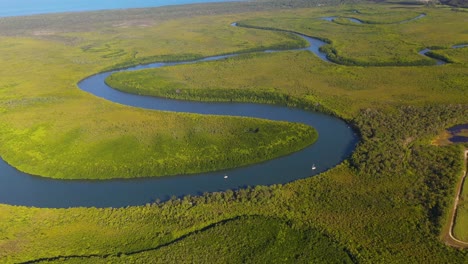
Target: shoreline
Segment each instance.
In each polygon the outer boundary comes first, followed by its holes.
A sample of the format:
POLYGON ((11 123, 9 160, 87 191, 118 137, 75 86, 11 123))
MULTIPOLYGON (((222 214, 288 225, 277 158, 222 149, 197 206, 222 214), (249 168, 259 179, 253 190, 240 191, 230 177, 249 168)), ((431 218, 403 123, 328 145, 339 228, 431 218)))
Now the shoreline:
MULTIPOLYGON (((11 7, 11 3, 8 3, 6 7, 0 5, 0 10, 6 10, 1 12, 0 13, 0 18, 23 17, 42 15, 73 13, 88 12, 131 9, 148 8, 153 8, 173 6, 178 6, 194 4, 206 4, 230 2, 242 2, 242 0, 177 0, 173 1, 163 0, 159 2, 144 0, 138 0, 130 2, 124 0, 100 3, 101 2, 94 2, 88 6, 84 7, 80 1, 67 1, 67 2, 56 0, 56 4, 51 3, 55 6, 54 9, 42 9, 41 3, 36 3, 36 6, 29 6, 30 2, 26 0, 23 4, 19 0, 16 6, 11 7)), ((51 4, 49 0, 48 4, 51 4)))

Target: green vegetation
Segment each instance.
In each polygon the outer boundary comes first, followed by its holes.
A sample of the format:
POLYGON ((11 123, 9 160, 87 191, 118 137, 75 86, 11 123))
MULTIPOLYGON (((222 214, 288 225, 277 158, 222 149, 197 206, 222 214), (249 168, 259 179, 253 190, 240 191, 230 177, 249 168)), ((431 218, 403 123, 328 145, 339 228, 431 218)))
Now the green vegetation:
POLYGON ((361 109, 371 106, 414 105, 422 106, 428 103, 463 103, 467 101, 468 86, 464 85, 468 82, 465 65, 454 65, 439 67, 376 67, 370 68, 337 66, 322 61, 307 51, 266 54, 251 54, 220 61, 189 65, 115 74, 108 78, 107 82, 118 89, 135 93, 187 99, 256 101, 261 102, 272 102, 313 107, 319 104, 327 109, 331 109, 339 115, 350 118, 361 109))
MULTIPOLYGON (((1 131, 6 134, 4 140, 12 146, 6 146, 4 158, 20 169, 36 175, 67 179, 103 179, 119 177, 125 178, 193 173, 234 167, 266 160, 272 157, 296 151, 312 143, 317 137, 317 133, 311 128, 305 125, 230 117, 201 117, 197 115, 165 113, 148 113, 143 111, 109 110, 89 120, 80 121, 78 125, 74 125, 76 119, 43 123, 27 128, 4 127, 1 131), (58 126, 71 126, 69 131, 58 132, 58 126), (30 142, 21 142, 28 138, 30 142), (52 134, 55 139, 49 139, 52 134)), ((39 119, 40 112, 32 116, 39 119)))
MULTIPOLYGON (((458 239, 465 242, 468 241, 468 226, 465 224, 468 220, 468 182, 465 177, 463 184, 462 190, 458 204, 455 221, 453 229, 453 235, 458 239)), ((465 163, 465 173, 468 168, 468 164, 465 163)))
POLYGON ((325 21, 317 18, 328 16, 339 16, 342 10, 330 8, 318 13, 316 9, 302 11, 288 12, 241 21, 241 25, 252 27, 270 28, 290 30, 327 40, 332 44, 323 47, 323 51, 327 53, 330 60, 346 65, 375 66, 402 66, 433 65, 434 61, 418 54, 417 52, 427 47, 448 48, 455 44, 466 42, 468 38, 467 33, 461 28, 454 27, 452 23, 461 24, 466 18, 466 14, 457 12, 448 12, 443 9, 421 8, 403 12, 399 10, 395 12, 388 12, 392 15, 383 14, 382 5, 368 9, 359 9, 359 13, 355 13, 348 9, 345 14, 360 19, 368 24, 358 24, 350 22, 342 24, 325 21), (402 24, 396 22, 404 21, 415 17, 422 13, 428 16, 402 24), (308 17, 305 19, 296 19, 295 16, 308 17))
MULTIPOLYGON (((312 143, 318 137, 312 128, 297 124, 291 124, 232 117, 202 117, 194 115, 154 112, 115 105, 79 91, 75 85, 82 79, 101 70, 158 59, 168 60, 193 58, 221 53, 301 45, 301 41, 271 32, 254 33, 246 30, 240 31, 229 25, 234 18, 227 17, 199 18, 190 20, 170 20, 159 23, 149 20, 127 21, 128 25, 115 22, 112 27, 102 23, 98 28, 99 34, 95 34, 90 31, 68 31, 53 23, 41 29, 34 26, 20 37, 4 37, 0 47, 2 64, 7 66, 1 73, 0 129, 2 136, 0 140, 0 152, 4 160, 21 170, 35 175, 66 179, 100 179, 181 174, 230 168, 266 160, 296 151, 312 143), (257 129, 260 133, 248 133, 249 129, 257 129)), ((16 25, 17 18, 12 18, 12 28, 20 29, 39 18, 33 17, 16 25)), ((80 18, 76 13, 71 19, 80 18)), ((5 19, 7 26, 11 19, 5 19)))
MULTIPOLYGON (((155 250, 150 250, 115 256, 100 257, 96 256, 56 259, 57 263, 65 260, 69 263, 82 263, 86 261, 94 263, 183 263, 187 262, 194 263, 264 263, 273 260, 292 263, 303 262, 352 263, 348 255, 342 249, 338 249, 329 238, 314 230, 302 230, 293 228, 279 219, 253 216, 255 217, 242 217, 217 223, 167 244, 155 250)), ((55 262, 48 259, 47 263, 55 262)))
POLYGON ((467 182, 466 180, 463 188, 462 199, 459 200, 459 203, 457 209, 457 214, 456 221, 454 227, 454 236, 458 239, 462 241, 468 241, 468 228, 466 224, 468 220, 468 207, 467 203, 468 199, 468 190, 467 192, 468 186, 467 182))
MULTIPOLYGON (((433 146, 431 140, 448 127, 468 122, 467 48, 448 50, 451 45, 468 42, 464 28, 467 14, 446 9, 373 4, 255 12, 227 14, 213 7, 202 8, 199 16, 158 18, 157 25, 141 28, 138 12, 146 19, 157 11, 131 11, 128 28, 111 27, 114 12, 109 12, 110 24, 100 15, 86 21, 90 28, 75 30, 77 26, 64 24, 62 31, 40 36, 21 30, 16 37, 2 37, 0 58, 6 67, 0 74, 1 118, 0 153, 10 153, 13 145, 19 159, 28 154, 27 141, 11 131, 26 131, 49 149, 79 133, 90 133, 84 142, 96 136, 106 137, 102 134, 117 123, 113 133, 122 137, 142 133, 138 120, 178 119, 174 126, 184 132, 197 117, 204 122, 224 122, 225 118, 159 113, 115 105, 81 92, 74 86, 79 79, 104 69, 135 62, 134 55, 140 60, 165 56, 184 57, 188 54, 211 55, 297 42, 287 34, 228 26, 235 20, 246 24, 292 30, 331 40, 332 46, 340 56, 367 65, 374 60, 382 64, 409 64, 426 59, 416 53, 423 47, 441 47, 436 52, 450 57, 454 62, 443 66, 396 66, 384 67, 344 66, 325 63, 306 51, 267 54, 253 53, 226 60, 114 75, 109 81, 139 93, 204 100, 233 100, 278 103, 321 108, 347 119, 359 130, 362 140, 350 159, 323 174, 283 185, 265 186, 173 199, 166 202, 126 208, 91 208, 45 209, 0 205, 0 262, 13 263, 30 261, 81 262, 135 262, 153 259, 170 262, 178 259, 210 262, 210 250, 232 262, 274 262, 287 257, 284 262, 307 262, 314 258, 319 262, 387 263, 465 263, 468 259, 468 251, 451 248, 440 241, 439 234, 448 221, 448 207, 452 204, 455 185, 463 170, 461 145, 433 146), (405 24, 354 25, 331 23, 317 19, 326 15, 348 16, 354 10, 372 15, 375 22, 380 12, 401 21, 420 13, 429 14, 425 18, 405 24), (363 42, 368 36, 372 46, 363 42), (49 141, 39 141, 45 134, 49 141), (173 86, 181 90, 174 94, 173 86), (245 40, 249 47, 240 45, 245 40)), ((39 32, 48 32, 60 23, 43 24, 39 32)), ((259 124, 259 120, 248 120, 249 126, 259 124)), ((456 220, 465 229, 466 220, 456 220)), ((52 16, 52 21, 61 21, 58 16, 52 16)))
MULTIPOLYGON (((450 34, 451 43, 444 39, 446 49, 438 49, 435 53, 442 54, 455 63, 441 67, 343 67, 323 62, 310 53, 303 51, 268 54, 250 54, 219 61, 133 72, 117 73, 107 79, 107 83, 120 90, 142 94, 174 98, 204 100, 271 102, 311 108, 319 103, 345 117, 359 110, 375 104, 392 105, 424 105, 428 103, 466 103, 468 99, 468 79, 465 73, 468 57, 468 48, 450 49, 453 44, 468 42, 468 36, 458 27, 448 24, 453 23, 463 24, 465 15, 452 17, 452 13, 442 9, 430 9, 412 10, 409 15, 403 15, 401 9, 393 16, 395 20, 401 21, 423 12, 429 15, 416 21, 399 25, 358 25, 362 34, 355 36, 354 31, 355 25, 344 26, 317 19, 325 15, 319 8, 276 13, 259 18, 240 21, 241 25, 264 25, 298 32, 331 40, 334 44, 336 39, 351 38, 342 44, 352 47, 357 57, 350 58, 356 61, 372 60, 370 53, 375 53, 379 58, 370 64, 376 64, 387 53, 392 53, 392 61, 382 62, 382 65, 403 64, 416 65, 404 56, 412 57, 425 64, 434 64, 433 60, 421 56, 416 52, 424 47, 442 46, 439 34, 450 34), (379 42, 373 46, 356 44, 356 41, 366 40, 379 37, 379 42), (420 48, 405 52, 409 43, 420 48), (428 35, 425 30, 437 25, 438 29, 428 30, 435 33, 428 35), (444 19, 452 22, 438 23, 444 19), (298 19, 299 14, 308 18, 298 19), (335 34, 337 26, 340 34, 335 34)), ((373 7, 370 11, 360 11, 359 14, 367 12, 374 13, 382 8, 373 7)), ((349 50, 346 49, 338 53, 348 54, 349 50)), ((254 30, 260 33, 265 30, 254 30)))

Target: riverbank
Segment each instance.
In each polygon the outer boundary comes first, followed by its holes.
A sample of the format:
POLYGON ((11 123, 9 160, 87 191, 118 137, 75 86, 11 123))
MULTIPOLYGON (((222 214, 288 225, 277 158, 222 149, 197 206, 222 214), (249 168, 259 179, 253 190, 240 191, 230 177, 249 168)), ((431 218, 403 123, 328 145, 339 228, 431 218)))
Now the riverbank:
MULTIPOLYGON (((440 67, 348 67, 327 64, 306 51, 265 54, 202 65, 178 66, 158 72, 166 78, 177 80, 191 88, 271 90, 316 102, 351 121, 359 131, 362 141, 348 160, 320 175, 279 185, 247 187, 234 191, 215 192, 122 208, 79 208, 57 209, 0 205, 0 262, 13 263, 52 259, 57 262, 74 257, 76 262, 144 262, 148 259, 169 259, 173 256, 195 261, 206 255, 207 250, 228 259, 245 256, 248 263, 251 251, 265 262, 308 258, 307 254, 330 242, 334 251, 326 251, 320 262, 334 261, 326 256, 341 256, 356 263, 465 263, 468 257, 466 250, 458 250, 441 243, 439 236, 441 219, 453 204, 453 192, 461 169, 460 148, 456 146, 436 147, 428 143, 438 132, 455 124, 467 123, 468 109, 466 102, 466 50, 460 48, 450 55, 458 62, 440 67), (225 239, 222 244, 214 243, 213 236, 225 239), (326 243, 316 237, 326 237, 326 243)), ((274 43, 275 34, 231 27, 232 21, 263 18, 273 24, 290 25, 295 21, 310 28, 310 33, 343 37, 343 31, 354 33, 350 27, 319 20, 321 16, 346 15, 353 10, 377 16, 414 17, 415 7, 371 4, 303 9, 286 9, 276 12, 259 12, 213 16, 208 14, 214 10, 206 7, 188 15, 161 20, 168 12, 157 15, 151 10, 137 18, 134 13, 118 12, 111 16, 83 16, 84 24, 77 23, 78 16, 68 16, 31 24, 31 28, 14 31, 21 26, 0 23, 0 34, 15 33, 17 37, 5 37, 1 45, 0 97, 1 103, 0 128, 15 125, 19 134, 28 132, 28 128, 35 127, 37 133, 23 140, 13 140, 16 134, 2 131, 0 149, 12 147, 18 155, 30 155, 28 142, 45 134, 49 138, 38 142, 57 148, 56 137, 74 128, 94 136, 92 124, 99 124, 98 136, 112 128, 135 134, 142 128, 131 123, 145 111, 107 102, 77 89, 76 81, 136 56, 148 57, 185 51, 206 56, 274 43), (34 35, 33 31, 54 33, 50 35, 34 35), (128 29, 118 26, 126 19, 128 29), (103 26, 96 23, 108 19, 103 26)), ((464 41, 465 17, 448 9, 428 8, 426 17, 413 23, 392 26, 383 31, 382 41, 361 47, 362 41, 348 42, 359 48, 353 56, 367 49, 369 54, 384 58, 387 50, 398 46, 415 47, 410 54, 430 45, 450 46, 464 41)), ((38 189, 25 183, 20 189, 34 199, 38 189)), ((114 189, 106 195, 124 197, 119 189, 114 189)), ((225 181, 223 173, 217 179, 225 181)))
MULTIPOLYGON (((98 37, 81 32, 62 33, 73 37, 56 37, 62 34, 52 29, 58 24, 52 23, 39 32, 55 32, 50 35, 37 35, 38 31, 23 33, 30 38, 19 39, 9 38, 11 46, 6 45, 5 54, 17 54, 17 60, 11 57, 5 58, 4 63, 12 63, 12 67, 5 69, 2 85, 7 87, 4 91, 2 134, 8 135, 0 141, 2 159, 22 171, 30 174, 65 179, 95 179, 145 177, 153 175, 176 175, 230 168, 256 163, 296 151, 312 143, 316 137, 311 129, 300 125, 227 117, 212 117, 200 118, 195 115, 159 113, 126 107, 107 102, 89 95, 85 96, 76 86, 79 80, 127 60, 128 56, 133 56, 133 47, 143 57, 151 53, 150 57, 177 54, 192 37, 181 35, 179 46, 159 41, 159 54, 154 54, 153 41, 158 37, 169 41, 172 37, 171 32, 161 33, 161 27, 152 27, 153 34, 144 33, 149 29, 137 25, 134 31, 118 25, 110 26, 120 33, 108 33, 98 37), (112 38, 121 33, 133 35, 128 42, 112 42, 112 38), (50 88, 46 92, 35 85, 41 83, 50 88), (23 95, 15 93, 18 85, 27 93, 23 95), (50 72, 56 73, 57 79, 50 79, 50 72), (258 128, 259 133, 248 133, 249 128, 253 131, 258 128), (180 128, 181 123, 192 129, 180 128), (75 36, 80 42, 72 43, 75 36), (52 48, 55 56, 49 56, 52 48)), ((226 39, 220 42, 217 36, 202 32, 198 35, 204 39, 193 53, 201 56, 238 50, 235 46, 247 40, 243 45, 246 49, 260 46, 260 41, 266 48, 290 43, 291 39, 273 34, 253 34, 249 32, 238 34, 239 40, 226 39), (217 45, 207 45, 213 42, 217 45)), ((108 24, 100 22, 101 15, 93 25, 103 30, 108 24)), ((212 23, 211 31, 224 30, 224 25, 212 23)), ((12 22, 14 28, 23 24, 14 22, 16 18, 4 19, 12 22)), ((209 22, 199 19, 199 27, 204 28, 209 22)), ((173 22, 169 19, 164 27, 172 27, 173 22)), ((103 12, 113 19, 114 12, 103 12)), ((52 22, 56 19, 56 15, 51 15, 52 22)), ((75 19, 83 19, 77 13, 75 19)), ((27 17, 25 21, 38 18, 27 17)), ((226 31, 225 36, 233 31, 226 31)))

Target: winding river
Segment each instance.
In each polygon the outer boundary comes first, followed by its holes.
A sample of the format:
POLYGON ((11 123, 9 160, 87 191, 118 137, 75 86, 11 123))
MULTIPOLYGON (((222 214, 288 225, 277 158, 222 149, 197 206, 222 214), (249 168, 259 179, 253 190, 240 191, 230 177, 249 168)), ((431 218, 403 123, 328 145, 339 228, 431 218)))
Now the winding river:
MULTIPOLYGON (((134 205, 140 205, 158 200, 168 200, 171 196, 198 195, 206 192, 223 191, 229 189, 239 189, 247 186, 281 184, 321 173, 337 165, 350 155, 359 139, 352 129, 342 120, 325 114, 280 106, 248 103, 216 103, 172 100, 124 93, 113 89, 106 85, 104 80, 115 71, 93 75, 83 80, 78 84, 79 88, 94 95, 116 103, 142 108, 167 111, 252 117, 303 123, 315 128, 319 134, 318 140, 312 145, 298 152, 272 160, 249 166, 228 170, 190 175, 133 179, 99 181, 85 180, 58 180, 34 176, 19 171, 0 160, 0 203, 41 207, 74 207, 78 206, 95 207, 122 207, 134 205), (310 169, 314 163, 316 170, 310 169), (224 175, 230 177, 225 180, 224 175)), ((128 68, 123 70, 128 71, 210 61, 225 59, 238 54, 209 57, 195 61, 172 63, 156 63, 128 68)), ((324 60, 328 61, 325 55, 319 52, 319 47, 327 43, 305 36, 301 36, 311 44, 305 49, 315 53, 324 60)), ((276 52, 269 49, 267 52, 276 52)))
MULTIPOLYGON (((104 80, 117 70, 91 76, 79 82, 78 87, 84 91, 113 102, 130 106, 156 110, 205 114, 242 116, 303 123, 315 128, 319 134, 318 140, 312 145, 302 150, 280 158, 249 166, 215 172, 165 177, 153 177, 125 180, 120 179, 103 181, 83 180, 58 180, 34 176, 19 171, 0 159, 0 203, 29 206, 62 208, 82 206, 91 207, 122 207, 134 205, 140 205, 158 200, 164 201, 173 196, 198 195, 203 193, 243 188, 247 186, 281 184, 308 177, 321 173, 337 165, 350 155, 358 142, 358 138, 352 129, 342 120, 325 114, 280 106, 248 103, 216 103, 172 100, 124 93, 113 89, 106 85, 104 80), (314 163, 316 169, 310 169, 314 163), (227 180, 223 175, 228 175, 227 180)), ((225 59, 239 54, 209 57, 194 61, 171 63, 156 63, 128 68, 119 71, 130 71, 148 68, 155 68, 225 59)), ((296 50, 309 50, 325 61, 329 62, 325 54, 320 52, 319 48, 327 43, 317 39, 298 34, 310 44, 307 48, 296 50)), ((271 49, 264 52, 278 52, 271 49)))

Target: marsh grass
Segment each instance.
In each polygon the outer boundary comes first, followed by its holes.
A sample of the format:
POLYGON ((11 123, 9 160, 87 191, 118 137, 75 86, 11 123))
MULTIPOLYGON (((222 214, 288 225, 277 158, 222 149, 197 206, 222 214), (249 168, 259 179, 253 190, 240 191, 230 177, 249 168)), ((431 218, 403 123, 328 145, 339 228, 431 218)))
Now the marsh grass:
MULTIPOLYGON (((265 262, 279 261, 275 253, 283 240, 289 242, 281 248, 293 263, 296 254, 329 245, 340 252, 323 250, 339 257, 343 251, 357 263, 465 263, 468 257, 467 252, 450 248, 438 240, 438 232, 444 223, 448 205, 452 204, 454 184, 462 169, 459 146, 430 146, 430 140, 447 127, 468 122, 466 67, 466 52, 462 50, 436 50, 452 58, 455 63, 437 67, 351 67, 326 64, 307 52, 288 52, 272 54, 250 54, 224 61, 181 66, 140 73, 148 92, 165 85, 183 83, 190 92, 205 89, 209 92, 224 89, 242 94, 285 95, 325 107, 350 121, 359 131, 362 141, 351 158, 335 168, 320 175, 283 185, 265 186, 172 199, 166 202, 123 208, 81 208, 55 209, 0 205, 0 262, 14 263, 38 260, 68 261, 67 256, 96 256, 96 260, 134 261, 149 256, 169 257, 172 252, 181 252, 180 256, 195 257, 202 251, 187 252, 185 245, 203 246, 225 250, 221 256, 247 256, 246 244, 262 244, 255 256, 265 257, 265 262), (213 242, 228 241, 230 237, 247 242, 239 243, 232 251, 213 242), (148 251, 139 256, 130 253, 148 251), (237 217, 244 220, 226 222, 237 217)), ((205 16, 187 17, 180 13, 143 28, 136 24, 123 28, 110 26, 123 17, 134 19, 133 12, 147 15, 147 10, 118 13, 112 18, 87 14, 83 26, 74 19, 55 16, 52 28, 45 17, 30 30, 43 30, 40 36, 18 26, 18 19, 1 20, 2 27, 13 27, 5 32, 16 37, 2 37, 0 44, 2 67, 0 82, 0 153, 11 155, 27 164, 30 160, 23 157, 41 157, 37 149, 46 149, 50 157, 62 157, 63 153, 76 157, 74 144, 93 147, 101 154, 112 155, 111 145, 120 146, 115 151, 118 155, 132 143, 139 144, 135 151, 142 154, 155 135, 154 121, 167 121, 182 137, 196 124, 232 123, 223 127, 227 132, 241 124, 258 125, 257 120, 232 119, 152 112, 125 107, 103 101, 78 90, 75 84, 84 77, 136 59, 186 54, 211 55, 295 41, 284 35, 251 29, 232 28, 228 24, 234 21, 260 22, 330 39, 340 54, 365 61, 369 60, 363 48, 351 48, 364 43, 360 40, 350 43, 354 32, 376 34, 372 27, 388 27, 379 37, 391 36, 387 42, 374 35, 370 39, 386 45, 370 50, 381 61, 388 62, 399 46, 404 48, 399 52, 411 61, 420 59, 416 53, 421 47, 437 46, 447 48, 454 44, 466 43, 464 13, 441 9, 424 9, 428 17, 402 25, 370 25, 370 30, 365 27, 327 23, 316 18, 326 15, 349 15, 349 11, 356 9, 364 14, 380 10, 385 14, 397 10, 394 21, 407 18, 422 11, 418 5, 406 13, 407 6, 373 5, 297 9, 218 16, 206 16, 212 9, 193 9, 205 16), (182 49, 191 45, 190 38, 201 39, 190 52, 182 49), (146 42, 145 38, 157 41, 156 32, 169 43, 146 42), (55 31, 63 20, 63 31, 48 35, 47 30, 55 31), (211 50, 205 47, 212 41, 222 43, 211 50), (231 35, 239 34, 242 40, 229 41, 231 35)))
POLYGON ((328 109, 332 109, 341 116, 350 117, 357 111, 370 105, 380 107, 395 105, 424 105, 428 103, 463 103, 467 101, 468 80, 465 74, 466 68, 462 65, 449 65, 441 67, 375 67, 371 68, 338 66, 325 63, 306 51, 269 54, 254 54, 213 62, 115 74, 109 77, 107 81, 110 85, 122 90, 142 94, 189 99, 222 100, 239 100, 251 101, 250 93, 256 102, 285 96, 303 99, 311 105, 318 103, 328 109), (231 91, 228 97, 220 91, 231 91), (276 93, 276 97, 269 95, 276 93))
POLYGON ((458 239, 462 241, 468 241, 468 227, 466 224, 468 220, 468 186, 467 181, 465 180, 461 197, 458 204, 456 218, 454 226, 454 236, 458 239))
POLYGON ((102 256, 97 255, 87 256, 65 257, 61 259, 49 259, 39 263, 60 263, 64 260, 68 263, 122 263, 162 263, 189 262, 218 263, 261 262, 268 262, 272 260, 288 262, 307 262, 311 261, 333 263, 352 263, 351 258, 329 238, 323 235, 318 230, 305 230, 294 228, 279 219, 271 217, 250 216, 252 217, 240 217, 216 223, 201 230, 189 234, 156 249, 150 249, 140 252, 102 256))
MULTIPOLYGON (((203 117, 192 115, 147 111, 121 106, 98 99, 77 89, 76 84, 85 77, 103 70, 158 60, 183 60, 238 51, 296 46, 300 46, 302 42, 285 34, 266 32, 257 33, 246 30, 238 30, 230 25, 235 17, 199 17, 191 20, 168 20, 155 25, 147 20, 146 26, 116 24, 109 27, 99 24, 99 35, 88 31, 53 31, 57 24, 43 25, 18 37, 4 37, 0 47, 3 67, 0 84, 2 120, 0 146, 2 158, 19 169, 34 175, 66 179, 100 179, 171 175, 223 169, 255 163, 296 151, 312 143, 316 138, 316 133, 310 128, 300 125, 231 117, 203 117), (250 128, 259 128, 260 133, 253 134, 245 133, 250 128)), ((9 19, 1 19, 8 24, 9 19)))

